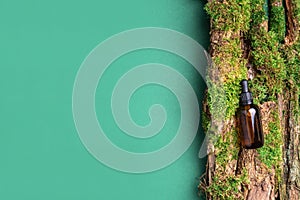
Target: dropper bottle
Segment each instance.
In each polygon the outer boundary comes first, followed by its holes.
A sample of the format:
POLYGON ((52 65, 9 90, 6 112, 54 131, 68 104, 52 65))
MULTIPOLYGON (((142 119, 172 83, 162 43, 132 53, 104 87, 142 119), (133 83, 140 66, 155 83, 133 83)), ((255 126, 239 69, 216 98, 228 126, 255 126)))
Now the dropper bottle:
POLYGON ((252 94, 249 90, 248 85, 248 81, 246 80, 242 80, 241 83, 242 92, 240 96, 240 107, 238 113, 238 117, 240 133, 240 141, 242 146, 247 149, 254 149, 262 147, 264 143, 264 137, 263 132, 260 115, 260 112, 259 107, 253 104, 253 99, 252 94))

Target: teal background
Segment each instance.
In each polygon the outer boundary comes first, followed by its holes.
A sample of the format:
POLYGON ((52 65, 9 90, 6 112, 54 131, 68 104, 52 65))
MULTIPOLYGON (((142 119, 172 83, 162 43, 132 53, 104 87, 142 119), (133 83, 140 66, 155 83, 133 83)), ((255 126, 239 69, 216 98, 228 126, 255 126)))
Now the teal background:
MULTIPOLYGON (((94 0, 80 1, 52 1, 30 0, 24 1, 0 0, 0 93, 0 199, 13 200, 22 199, 27 200, 54 199, 91 200, 102 199, 115 200, 119 199, 168 200, 199 199, 197 192, 198 179, 204 172, 206 160, 197 158, 203 135, 201 128, 196 139, 187 152, 173 164, 161 170, 145 174, 130 174, 116 171, 105 166, 90 155, 79 140, 72 117, 72 90, 77 71, 84 59, 95 46, 112 35, 133 28, 152 26, 170 28, 186 34, 207 48, 209 41, 208 19, 203 10, 204 2, 197 0, 160 0, 98 1, 94 0)), ((140 126, 149 123, 147 112, 150 105, 157 103, 164 105, 168 113, 168 120, 165 127, 160 134, 148 140, 141 140, 129 137, 119 130, 112 118, 109 103, 110 90, 120 75, 135 65, 150 62, 157 62, 170 65, 180 71, 192 84, 201 100, 203 95, 204 83, 189 64, 172 54, 155 50, 142 50, 115 61, 105 74, 99 84, 95 100, 103 98, 105 103, 96 105, 99 120, 108 134, 107 136, 117 145, 130 151, 145 152, 157 149, 168 143, 174 136, 178 126, 180 110, 176 98, 166 89, 153 85, 142 87, 135 93, 130 101, 130 110, 133 118, 140 126)))

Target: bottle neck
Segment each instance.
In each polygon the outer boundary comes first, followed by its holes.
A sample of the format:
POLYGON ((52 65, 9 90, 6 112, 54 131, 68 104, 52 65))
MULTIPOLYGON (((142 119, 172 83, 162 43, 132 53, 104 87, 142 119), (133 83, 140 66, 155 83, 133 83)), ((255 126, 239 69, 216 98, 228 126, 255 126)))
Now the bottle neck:
POLYGON ((252 93, 248 92, 243 92, 242 94, 241 92, 240 99, 240 105, 246 106, 244 105, 249 105, 253 104, 253 100, 252 93))

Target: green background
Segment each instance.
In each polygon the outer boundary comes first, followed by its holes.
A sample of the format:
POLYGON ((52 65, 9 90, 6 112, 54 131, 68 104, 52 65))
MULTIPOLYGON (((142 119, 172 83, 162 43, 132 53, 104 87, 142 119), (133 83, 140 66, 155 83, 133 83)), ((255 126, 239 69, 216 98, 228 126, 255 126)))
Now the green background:
MULTIPOLYGON (((182 157, 167 168, 147 174, 130 174, 116 171, 105 166, 90 155, 80 141, 72 118, 72 90, 77 71, 84 59, 92 49, 102 41, 119 32, 134 28, 150 26, 170 28, 186 34, 207 48, 209 42, 208 29, 208 20, 203 10, 204 2, 197 0, 157 0, 101 1, 97 0, 77 1, 52 1, 30 0, 24 1, 0 0, 0 65, 1 69, 0 74, 0 121, 0 199, 15 200, 19 199, 30 200, 50 199, 63 200, 67 199, 78 200, 86 199, 91 200, 102 199, 115 200, 119 199, 168 200, 199 199, 197 192, 198 179, 204 171, 206 160, 197 157, 203 135, 200 129, 195 142, 182 157)), ((138 90, 130 101, 130 110, 133 118, 140 126, 149 123, 147 112, 150 105, 157 103, 164 105, 168 114, 168 120, 165 127, 160 134, 146 141, 132 138, 122 133, 117 127, 112 118, 109 106, 109 92, 118 78, 126 71, 135 65, 150 62, 156 62, 170 65, 180 71, 192 84, 196 90, 200 101, 203 95, 204 83, 190 65, 174 55, 154 50, 144 50, 129 54, 113 63, 101 79, 97 92, 96 99, 107 99, 106 103, 96 105, 98 117, 111 140, 117 145, 130 151, 141 152, 151 151, 166 145, 174 136, 180 119, 178 103, 173 95, 166 89, 151 84, 138 90)))

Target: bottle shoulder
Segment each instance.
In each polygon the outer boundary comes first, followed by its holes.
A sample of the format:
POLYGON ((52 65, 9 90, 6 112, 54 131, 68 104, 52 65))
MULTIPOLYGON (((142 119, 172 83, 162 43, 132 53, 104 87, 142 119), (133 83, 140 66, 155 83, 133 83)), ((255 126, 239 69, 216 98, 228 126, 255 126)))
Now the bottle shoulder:
POLYGON ((240 105, 239 108, 239 110, 251 110, 249 109, 259 110, 259 107, 258 106, 254 104, 249 104, 251 105, 247 105, 243 106, 245 105, 240 105))
POLYGON ((259 105, 253 104, 251 104, 250 107, 256 110, 260 110, 258 106, 259 105))
POLYGON ((238 115, 260 115, 260 110, 258 106, 254 104, 249 104, 251 105, 241 106, 240 106, 238 111, 238 115))

